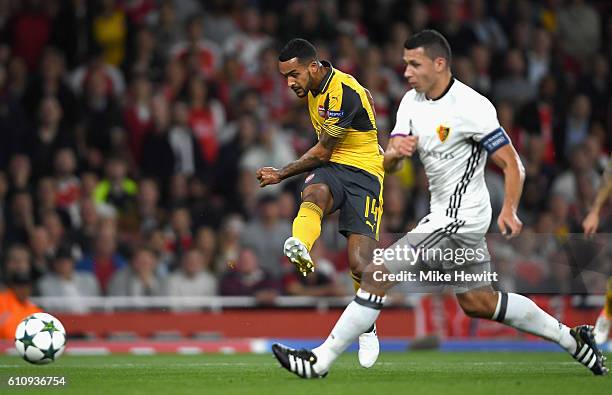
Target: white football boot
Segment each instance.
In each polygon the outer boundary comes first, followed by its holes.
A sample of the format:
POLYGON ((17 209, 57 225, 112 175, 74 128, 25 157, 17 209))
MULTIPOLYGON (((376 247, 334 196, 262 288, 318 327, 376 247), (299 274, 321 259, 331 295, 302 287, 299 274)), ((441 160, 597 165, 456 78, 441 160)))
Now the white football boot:
POLYGON ((305 244, 298 239, 294 237, 289 237, 284 244, 284 253, 289 259, 298 269, 302 274, 304 276, 314 271, 314 265, 313 261, 305 244))
POLYGON ((376 325, 374 325, 374 329, 370 332, 363 333, 359 337, 359 347, 358 356, 360 365, 365 368, 369 368, 374 365, 379 355, 380 350, 379 346, 379 342, 376 331, 376 325))

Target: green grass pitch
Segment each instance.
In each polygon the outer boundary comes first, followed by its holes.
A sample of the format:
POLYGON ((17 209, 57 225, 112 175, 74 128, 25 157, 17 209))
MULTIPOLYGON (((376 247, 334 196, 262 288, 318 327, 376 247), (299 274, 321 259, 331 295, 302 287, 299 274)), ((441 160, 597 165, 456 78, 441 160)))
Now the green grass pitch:
POLYGON ((0 393, 113 394, 264 394, 301 395, 348 394, 352 395, 439 394, 520 394, 612 394, 612 376, 596 377, 564 353, 465 353, 407 352, 403 353, 383 353, 374 368, 367 370, 358 365, 356 354, 346 354, 336 363, 326 379, 308 381, 300 379, 279 368, 271 354, 257 355, 160 355, 64 356, 52 365, 40 366, 30 365, 14 356, 0 356, 0 393), (29 388, 9 388, 6 382, 9 376, 66 376, 68 383, 66 387, 53 389, 29 388))

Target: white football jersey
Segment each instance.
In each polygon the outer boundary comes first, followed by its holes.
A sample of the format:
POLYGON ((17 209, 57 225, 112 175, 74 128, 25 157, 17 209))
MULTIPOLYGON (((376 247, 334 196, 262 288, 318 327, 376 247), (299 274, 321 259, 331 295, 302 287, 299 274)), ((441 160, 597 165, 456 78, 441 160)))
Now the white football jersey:
MULTIPOLYGON (((391 135, 411 135, 418 136, 417 149, 429 182, 431 213, 459 219, 471 225, 482 224, 483 233, 487 229, 491 218, 491 208, 489 195, 484 176, 484 169, 487 158, 487 152, 491 153, 510 141, 500 126, 495 109, 489 100, 468 86, 453 78, 447 90, 439 99, 433 100, 426 98, 425 94, 410 90, 404 96, 398 109, 396 124, 391 135)), ((466 228, 474 229, 474 225, 466 228)))

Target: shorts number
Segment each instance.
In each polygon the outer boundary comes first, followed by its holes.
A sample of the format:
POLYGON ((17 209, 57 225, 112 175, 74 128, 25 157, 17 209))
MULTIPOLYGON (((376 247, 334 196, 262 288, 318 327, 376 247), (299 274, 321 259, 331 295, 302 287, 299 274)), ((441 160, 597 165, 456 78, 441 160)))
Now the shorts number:
POLYGON ((371 196, 366 196, 366 201, 364 215, 366 219, 366 224, 371 227, 372 231, 375 233, 376 229, 375 225, 378 219, 379 206, 379 202, 375 199, 369 197, 371 196))

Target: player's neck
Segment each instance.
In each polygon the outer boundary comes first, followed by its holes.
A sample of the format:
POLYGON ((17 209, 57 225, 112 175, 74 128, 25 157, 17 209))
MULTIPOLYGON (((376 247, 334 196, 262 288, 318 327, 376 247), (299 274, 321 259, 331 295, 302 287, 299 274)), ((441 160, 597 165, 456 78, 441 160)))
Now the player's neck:
POLYGON ((439 80, 426 94, 427 99, 432 100, 437 100, 443 97, 450 89, 454 81, 454 79, 450 71, 449 71, 442 76, 439 80))
POLYGON ((321 65, 314 76, 313 75, 312 83, 313 87, 311 90, 314 94, 321 85, 322 81, 324 80, 327 75, 329 68, 325 67, 326 66, 321 65))

